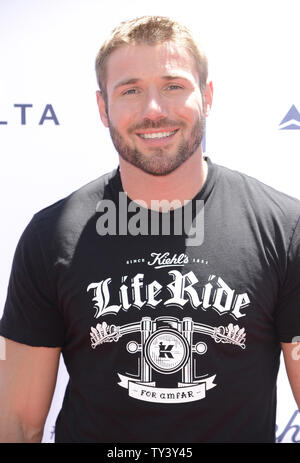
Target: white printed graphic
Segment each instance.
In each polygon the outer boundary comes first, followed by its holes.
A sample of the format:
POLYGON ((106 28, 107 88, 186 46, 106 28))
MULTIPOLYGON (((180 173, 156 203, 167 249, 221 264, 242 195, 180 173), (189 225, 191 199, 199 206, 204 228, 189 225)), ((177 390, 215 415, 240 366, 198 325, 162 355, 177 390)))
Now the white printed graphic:
POLYGON ((216 386, 214 382, 216 375, 204 375, 197 377, 195 373, 197 357, 203 355, 207 352, 207 344, 202 341, 195 343, 194 338, 199 334, 206 335, 212 338, 216 343, 228 343, 245 349, 246 334, 244 329, 230 323, 227 327, 222 326, 216 327, 194 322, 191 317, 186 317, 181 321, 175 317, 163 316, 153 320, 149 317, 143 317, 140 322, 128 324, 121 326, 109 325, 105 322, 99 323, 95 327, 91 327, 91 344, 94 349, 104 343, 109 342, 117 342, 121 337, 135 333, 140 333, 140 344, 133 340, 129 340, 126 347, 129 354, 139 354, 139 370, 138 375, 128 376, 118 373, 121 382, 117 383, 122 387, 128 389, 129 396, 139 400, 166 403, 173 403, 197 401, 206 397, 206 392, 216 386), (154 370, 162 375, 171 375, 181 371, 181 382, 177 382, 177 387, 167 388, 158 387, 152 379, 154 370))
MULTIPOLYGON (((105 343, 118 342, 120 338, 135 334, 127 343, 126 347, 128 354, 137 356, 137 371, 124 374, 119 372, 119 386, 128 390, 129 396, 138 400, 171 404, 176 403, 197 401, 205 398, 209 390, 215 387, 216 371, 204 372, 198 377, 201 367, 200 359, 211 349, 212 343, 206 342, 205 335, 217 343, 230 344, 235 348, 245 349, 246 330, 230 322, 227 326, 212 326, 196 322, 190 317, 185 317, 181 320, 170 316, 161 316, 154 319, 145 316, 140 321, 119 326, 102 322, 91 328, 91 345, 93 349, 105 343), (166 383, 172 387, 160 387, 166 383)), ((192 262, 187 254, 172 254, 168 252, 151 253, 148 259, 144 256, 126 262, 134 265, 138 262, 151 267, 157 272, 158 278, 148 281, 144 273, 133 273, 131 277, 123 274, 117 284, 109 277, 100 281, 90 283, 87 287, 87 292, 92 292, 96 319, 108 316, 117 316, 120 311, 127 312, 134 307, 138 309, 161 309, 170 307, 179 309, 192 308, 197 311, 215 311, 219 316, 227 315, 236 320, 246 316, 246 312, 250 307, 250 300, 247 293, 239 293, 228 285, 224 279, 211 273, 201 286, 195 272, 189 269, 185 272, 178 269, 192 262), (160 279, 162 268, 169 277, 169 282, 160 279)), ((201 262, 206 265, 206 260, 202 258, 201 262)))
POLYGON ((140 309, 148 307, 154 308, 159 305, 167 307, 178 307, 182 309, 189 303, 195 310, 213 310, 222 315, 227 313, 236 320, 247 315, 243 312, 250 306, 250 301, 247 293, 237 294, 222 278, 215 275, 209 275, 207 283, 201 288, 197 287, 199 281, 193 270, 183 274, 179 270, 173 269, 167 272, 172 280, 165 286, 156 279, 145 285, 145 275, 142 273, 137 273, 131 279, 126 275, 122 276, 118 293, 118 304, 111 304, 112 295, 111 290, 112 278, 107 278, 99 282, 94 282, 88 285, 87 292, 92 290, 94 295, 93 300, 96 311, 95 317, 97 318, 108 315, 117 315, 120 310, 127 312, 132 306, 140 309), (161 295, 164 290, 167 290, 170 297, 166 300, 161 299, 161 295))

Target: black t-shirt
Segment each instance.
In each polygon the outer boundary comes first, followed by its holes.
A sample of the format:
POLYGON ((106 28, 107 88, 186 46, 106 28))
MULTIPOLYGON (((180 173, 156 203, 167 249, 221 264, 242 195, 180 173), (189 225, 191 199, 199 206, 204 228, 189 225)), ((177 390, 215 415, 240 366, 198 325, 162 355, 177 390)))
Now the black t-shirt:
POLYGON ((281 342, 290 342, 300 333, 300 281, 299 226, 300 202, 246 175, 214 164, 208 159, 209 170, 206 182, 194 199, 181 209, 182 217, 191 205, 198 233, 198 244, 188 239, 187 231, 175 232, 175 212, 170 212, 170 233, 165 233, 160 225, 158 234, 149 234, 151 224, 168 216, 140 209, 149 219, 147 231, 137 211, 129 208, 126 223, 145 234, 124 233, 124 194, 118 169, 92 182, 60 201, 36 214, 22 235, 16 250, 0 332, 5 337, 33 346, 61 346, 64 360, 70 378, 56 425, 56 442, 158 443, 233 442, 275 442, 276 388, 281 342), (110 226, 110 234, 103 236, 101 229, 110 226))

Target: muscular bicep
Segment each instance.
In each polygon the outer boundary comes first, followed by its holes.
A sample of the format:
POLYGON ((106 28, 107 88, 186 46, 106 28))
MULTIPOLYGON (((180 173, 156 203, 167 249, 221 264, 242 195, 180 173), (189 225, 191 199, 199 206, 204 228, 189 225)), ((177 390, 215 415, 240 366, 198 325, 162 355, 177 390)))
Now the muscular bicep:
POLYGON ((294 396, 299 409, 300 411, 300 342, 294 342, 290 343, 281 343, 285 364, 286 369, 289 380, 292 390, 294 396))
POLYGON ((60 352, 60 348, 37 347, 33 347, 12 341, 1 337, 0 376, 0 401, 2 433, 14 431, 5 430, 5 426, 19 426, 28 433, 42 433, 44 425, 51 403, 55 387, 59 362, 60 352))

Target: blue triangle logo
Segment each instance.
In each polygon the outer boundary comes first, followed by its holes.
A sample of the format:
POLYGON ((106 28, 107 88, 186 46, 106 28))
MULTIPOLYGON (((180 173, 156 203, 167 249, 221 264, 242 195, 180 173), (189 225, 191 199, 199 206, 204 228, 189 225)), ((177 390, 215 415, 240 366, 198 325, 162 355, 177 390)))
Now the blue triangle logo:
POLYGON ((280 125, 280 130, 300 130, 300 114, 295 105, 292 105, 290 109, 283 119, 279 125, 280 125))

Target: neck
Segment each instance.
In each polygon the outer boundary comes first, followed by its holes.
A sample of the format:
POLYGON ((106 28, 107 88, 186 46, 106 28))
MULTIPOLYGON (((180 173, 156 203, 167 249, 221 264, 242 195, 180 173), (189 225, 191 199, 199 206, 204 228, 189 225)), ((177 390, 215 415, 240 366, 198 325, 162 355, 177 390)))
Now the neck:
MULTIPOLYGON (((203 158, 202 152, 196 152, 178 168, 169 174, 164 176, 155 176, 144 172, 126 161, 120 157, 120 172, 122 184, 124 190, 130 199, 138 203, 140 200, 147 204, 147 208, 156 209, 154 200, 158 201, 165 200, 169 202, 176 200, 176 204, 173 208, 183 206, 184 202, 193 199, 202 187, 206 179, 208 170, 207 163, 203 158)), ((165 211, 170 209, 166 204, 165 211)))

